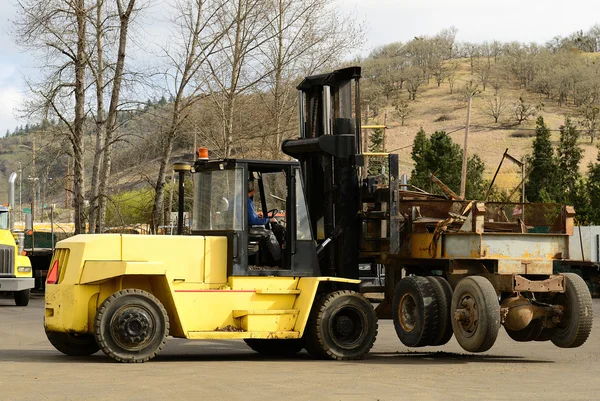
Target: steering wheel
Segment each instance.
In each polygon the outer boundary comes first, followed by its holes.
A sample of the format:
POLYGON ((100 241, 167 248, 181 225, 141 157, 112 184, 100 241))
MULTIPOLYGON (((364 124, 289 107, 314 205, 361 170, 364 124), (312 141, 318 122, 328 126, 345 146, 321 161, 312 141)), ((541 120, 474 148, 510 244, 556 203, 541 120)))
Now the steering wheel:
MULTIPOLYGON (((266 215, 268 219, 274 218, 276 213, 278 212, 278 209, 271 209, 273 210, 269 210, 266 215)), ((265 226, 266 228, 270 230, 272 229, 270 220, 265 226)))

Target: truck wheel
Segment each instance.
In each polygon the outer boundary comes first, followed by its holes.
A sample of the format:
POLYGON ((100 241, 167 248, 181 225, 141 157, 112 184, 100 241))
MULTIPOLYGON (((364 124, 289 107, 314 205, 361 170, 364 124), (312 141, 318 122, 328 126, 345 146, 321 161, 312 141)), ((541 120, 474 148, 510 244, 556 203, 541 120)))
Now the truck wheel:
POLYGON ((157 355, 163 347, 169 330, 169 322, 167 312, 159 300, 151 294, 145 291, 137 289, 125 289, 117 292, 108 297, 100 306, 97 311, 94 324, 95 339, 103 352, 110 357, 119 362, 135 363, 148 361, 157 355))
POLYGON ((489 350, 495 343, 500 327, 500 307, 497 295, 493 286, 486 278, 479 276, 472 276, 461 279, 454 290, 451 309, 453 312, 452 325, 455 337, 463 349, 469 352, 483 352, 489 350))
POLYGON ((93 335, 88 334, 80 335, 76 335, 67 333, 47 331, 46 329, 46 335, 50 343, 59 351, 69 356, 89 356, 99 351, 99 347, 93 335))
POLYGON ((582 278, 576 274, 572 273, 564 273, 565 279, 565 292, 557 294, 554 302, 564 307, 563 315, 560 322, 554 327, 551 341, 557 346, 563 348, 573 348, 581 346, 587 339, 591 331, 593 319, 592 299, 588 288, 582 278))
POLYGON ((395 289, 392 304, 392 315, 394 325, 397 335, 403 344, 409 347, 419 347, 431 344, 434 338, 438 319, 438 304, 435 293, 434 286, 426 277, 410 276, 399 281, 395 289))
POLYGON ((307 351, 314 357, 321 359, 344 360, 351 360, 362 359, 372 347, 375 341, 378 327, 377 318, 371 304, 361 295, 353 291, 334 291, 316 299, 312 307, 303 338, 304 338, 307 351))
POLYGON ((27 306, 29 302, 30 296, 30 289, 25 289, 27 290, 15 291, 14 294, 14 298, 16 306, 27 306))
POLYGON ((511 330, 505 327, 506 332, 511 339, 518 342, 527 342, 536 340, 541 334, 544 329, 543 323, 541 319, 533 319, 523 330, 511 330))
POLYGON ((449 283, 443 277, 435 276, 429 276, 427 278, 433 287, 438 308, 439 319, 434 322, 435 326, 434 331, 434 337, 430 345, 435 346, 439 346, 444 345, 449 342, 453 334, 450 309, 452 297, 452 289, 449 283))
POLYGON ((301 339, 244 339, 245 343, 253 350, 264 356, 273 357, 292 357, 301 351, 304 347, 304 341, 301 339))

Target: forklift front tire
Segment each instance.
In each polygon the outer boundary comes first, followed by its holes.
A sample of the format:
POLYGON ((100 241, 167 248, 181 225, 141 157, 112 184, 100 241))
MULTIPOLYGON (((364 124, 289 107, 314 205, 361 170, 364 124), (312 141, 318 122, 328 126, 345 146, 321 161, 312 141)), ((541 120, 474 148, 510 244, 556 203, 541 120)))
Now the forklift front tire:
POLYGON ((324 295, 315 300, 311 312, 304 335, 306 349, 314 358, 336 360, 351 360, 362 359, 371 349, 375 341, 378 327, 377 318, 371 304, 361 295, 353 291, 344 290, 332 292, 324 295))

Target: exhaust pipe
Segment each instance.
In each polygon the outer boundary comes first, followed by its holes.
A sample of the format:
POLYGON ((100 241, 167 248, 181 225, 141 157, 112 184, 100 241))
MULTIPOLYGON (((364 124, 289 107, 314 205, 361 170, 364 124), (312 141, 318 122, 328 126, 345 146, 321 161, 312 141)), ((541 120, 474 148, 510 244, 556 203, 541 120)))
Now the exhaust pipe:
MULTIPOLYGON (((15 183, 17 176, 17 174, 18 173, 14 172, 10 175, 9 179, 8 200, 9 206, 11 210, 14 210, 15 206, 15 183)), ((12 231, 14 227, 14 219, 10 218, 9 219, 9 226, 12 231)))

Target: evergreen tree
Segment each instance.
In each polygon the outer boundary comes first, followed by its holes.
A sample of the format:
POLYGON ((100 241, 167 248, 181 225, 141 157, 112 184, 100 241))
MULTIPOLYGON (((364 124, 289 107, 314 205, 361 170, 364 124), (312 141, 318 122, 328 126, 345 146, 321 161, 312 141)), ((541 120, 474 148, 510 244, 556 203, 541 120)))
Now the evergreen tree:
POLYGON ((467 165, 466 198, 469 199, 475 199, 480 200, 484 198, 487 187, 486 183, 483 179, 483 174, 486 167, 480 157, 476 154, 475 154, 468 158, 467 165))
MULTIPOLYGON (((432 173, 456 193, 460 190, 463 151, 460 146, 453 142, 446 132, 442 131, 435 132, 428 140, 422 128, 414 139, 412 157, 415 162, 415 166, 411 174, 410 184, 433 193, 442 193, 441 189, 432 183, 428 174, 432 173)), ((467 178, 466 195, 468 199, 480 199, 484 196, 485 186, 483 179, 484 164, 476 154, 469 158, 467 165, 467 178)))
MULTIPOLYGON (((588 175, 586 183, 586 190, 588 197, 589 213, 589 221, 595 224, 600 224, 600 152, 597 157, 596 163, 590 163, 588 166, 588 175)), ((575 211, 579 214, 579 209, 575 211)))
POLYGON ((541 202, 545 200, 554 200, 557 195, 557 191, 559 187, 558 165, 550 139, 550 132, 544 121, 543 117, 539 116, 537 120, 536 125, 536 135, 533 144, 533 153, 528 159, 528 164, 531 170, 526 185, 526 197, 529 202, 541 202))
POLYGON ((415 165, 412 171, 410 180, 411 184, 424 189, 429 188, 428 167, 425 158, 430 146, 430 143, 422 127, 414 138, 411 156, 415 164, 415 165))
MULTIPOLYGON (((369 149, 370 152, 383 152, 384 137, 384 133, 383 129, 375 129, 369 139, 370 140, 369 149)), ((383 167, 387 165, 382 158, 378 157, 373 157, 369 159, 368 170, 368 174, 372 176, 379 175, 383 173, 383 167)))
POLYGON ((560 138, 557 151, 558 159, 559 178, 561 187, 559 200, 562 203, 572 203, 574 197, 576 192, 576 186, 580 177, 579 166, 582 156, 582 151, 578 144, 579 134, 575 127, 567 117, 564 125, 560 127, 560 138))

